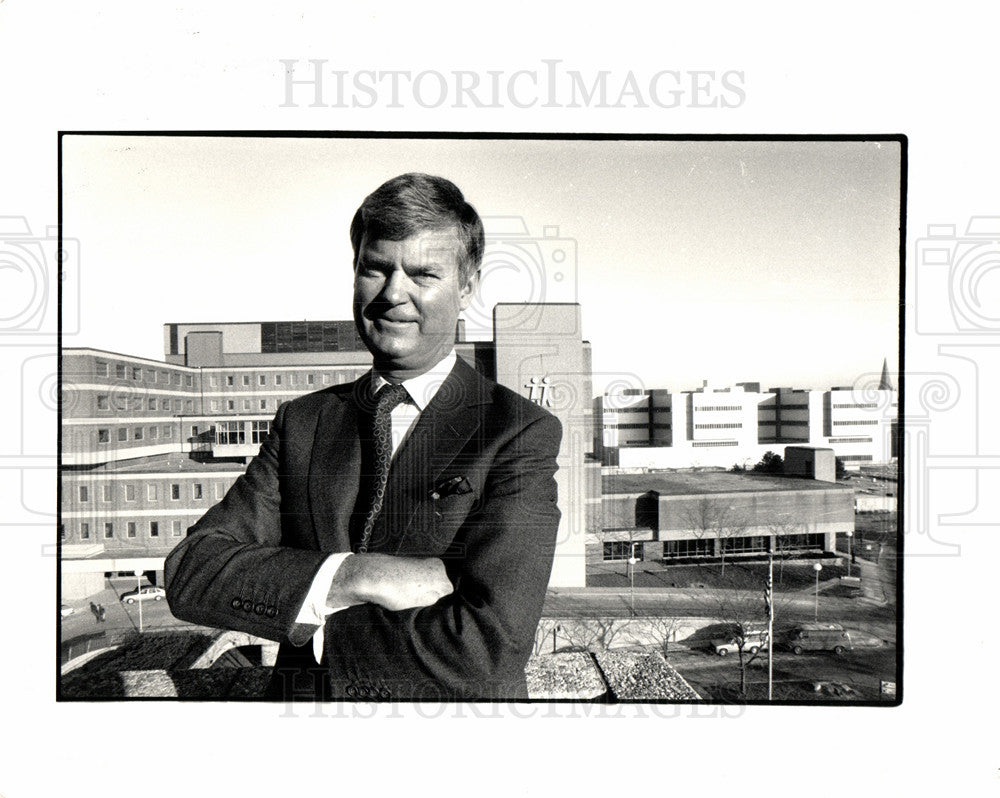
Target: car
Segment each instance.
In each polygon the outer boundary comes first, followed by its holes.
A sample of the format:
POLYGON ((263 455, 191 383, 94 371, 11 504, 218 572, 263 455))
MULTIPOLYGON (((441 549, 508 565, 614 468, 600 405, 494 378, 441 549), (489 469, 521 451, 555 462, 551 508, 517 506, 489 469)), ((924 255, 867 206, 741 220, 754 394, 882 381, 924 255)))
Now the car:
POLYGON ((76 611, 73 607, 65 604, 61 604, 60 611, 61 617, 66 617, 73 614, 76 611))
POLYGON ((850 634, 842 625, 831 623, 810 623, 800 625, 791 632, 787 641, 787 646, 794 654, 798 655, 808 650, 832 650, 839 656, 846 651, 853 649, 853 642, 850 634))
MULTIPOLYGON (((767 631, 748 631, 743 639, 743 651, 754 655, 767 645, 767 631)), ((732 635, 725 638, 712 639, 711 644, 714 651, 719 657, 738 652, 741 639, 739 635, 732 635)))
POLYGON ((151 600, 160 601, 166 597, 165 589, 157 586, 143 586, 141 589, 137 588, 123 593, 120 598, 121 602, 128 604, 134 604, 137 600, 142 601, 151 600))

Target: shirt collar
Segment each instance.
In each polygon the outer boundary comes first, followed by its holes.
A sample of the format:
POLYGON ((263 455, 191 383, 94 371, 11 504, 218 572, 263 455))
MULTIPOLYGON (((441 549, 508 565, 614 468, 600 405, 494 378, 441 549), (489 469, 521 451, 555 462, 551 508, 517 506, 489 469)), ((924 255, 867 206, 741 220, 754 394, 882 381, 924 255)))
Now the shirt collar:
MULTIPOLYGON (((454 366, 457 358, 453 348, 444 358, 424 373, 406 380, 401 383, 408 393, 410 400, 422 412, 434 397, 454 366)), ((373 369, 372 373, 371 388, 373 397, 388 381, 373 369)))

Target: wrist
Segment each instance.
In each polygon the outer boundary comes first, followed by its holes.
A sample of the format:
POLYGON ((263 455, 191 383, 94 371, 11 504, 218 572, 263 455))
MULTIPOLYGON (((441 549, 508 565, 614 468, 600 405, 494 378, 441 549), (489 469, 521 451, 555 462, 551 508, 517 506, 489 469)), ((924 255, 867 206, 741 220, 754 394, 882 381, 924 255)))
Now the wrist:
POLYGON ((331 584, 327 597, 327 606, 351 606, 367 602, 368 598, 363 579, 363 559, 365 555, 350 554, 343 561, 334 575, 331 584))

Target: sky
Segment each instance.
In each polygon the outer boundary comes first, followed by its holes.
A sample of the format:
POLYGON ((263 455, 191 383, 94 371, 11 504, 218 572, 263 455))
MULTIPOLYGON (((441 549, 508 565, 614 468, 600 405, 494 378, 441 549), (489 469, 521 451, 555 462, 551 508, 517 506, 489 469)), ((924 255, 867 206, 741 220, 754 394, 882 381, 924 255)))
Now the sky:
POLYGON ((80 332, 64 337, 64 347, 86 346, 162 360, 164 323, 351 318, 350 220, 364 196, 388 178, 409 170, 440 174, 454 181, 485 220, 488 240, 479 300, 465 313, 471 338, 488 339, 494 302, 580 302, 584 337, 592 343, 595 393, 613 384, 686 390, 708 381, 721 386, 739 382, 813 388, 855 384, 880 372, 883 356, 895 372, 898 352, 900 146, 894 141, 590 141, 102 136, 64 136, 62 181, 64 236, 78 239, 80 255, 80 332))

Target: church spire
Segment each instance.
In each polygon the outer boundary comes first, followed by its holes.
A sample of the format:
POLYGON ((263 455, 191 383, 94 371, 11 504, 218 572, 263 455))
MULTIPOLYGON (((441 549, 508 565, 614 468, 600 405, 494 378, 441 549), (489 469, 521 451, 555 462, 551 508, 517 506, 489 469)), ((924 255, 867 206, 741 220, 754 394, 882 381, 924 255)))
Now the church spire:
POLYGON ((881 376, 879 386, 879 390, 885 390, 890 391, 894 389, 890 379, 887 363, 887 359, 884 358, 881 376))

